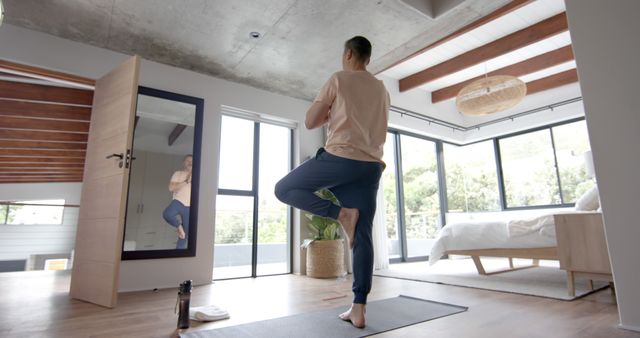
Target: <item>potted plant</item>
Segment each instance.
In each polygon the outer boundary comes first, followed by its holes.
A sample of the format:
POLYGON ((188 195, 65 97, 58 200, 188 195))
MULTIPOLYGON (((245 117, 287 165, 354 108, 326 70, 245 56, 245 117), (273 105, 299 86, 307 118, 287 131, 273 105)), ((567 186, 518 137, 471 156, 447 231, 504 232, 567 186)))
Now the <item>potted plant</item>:
MULTIPOLYGON (((308 225, 314 238, 304 240, 302 247, 307 249, 306 262, 306 274, 311 277, 320 278, 329 278, 341 276, 345 274, 344 263, 344 242, 340 235, 341 231, 341 225, 336 220, 329 218, 307 213, 308 225)), ((322 189, 316 192, 316 195, 324 199, 332 201, 335 205, 340 205, 339 200, 327 189, 322 189)))

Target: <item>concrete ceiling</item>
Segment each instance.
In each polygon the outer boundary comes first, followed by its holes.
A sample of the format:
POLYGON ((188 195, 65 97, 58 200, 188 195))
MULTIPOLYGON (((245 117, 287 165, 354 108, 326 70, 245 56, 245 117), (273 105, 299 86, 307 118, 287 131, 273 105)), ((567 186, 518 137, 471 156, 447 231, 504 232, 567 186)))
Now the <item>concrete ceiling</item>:
POLYGON ((343 41, 355 35, 364 35, 372 41, 374 51, 369 69, 374 73, 384 69, 438 39, 506 4, 509 0, 436 0, 439 4, 450 1, 452 8, 434 19, 398 0, 137 0, 4 0, 5 22, 80 42, 128 54, 138 54, 144 58, 245 84, 294 97, 311 100, 331 73, 339 69, 343 41), (262 36, 257 39, 249 37, 254 30, 262 36))

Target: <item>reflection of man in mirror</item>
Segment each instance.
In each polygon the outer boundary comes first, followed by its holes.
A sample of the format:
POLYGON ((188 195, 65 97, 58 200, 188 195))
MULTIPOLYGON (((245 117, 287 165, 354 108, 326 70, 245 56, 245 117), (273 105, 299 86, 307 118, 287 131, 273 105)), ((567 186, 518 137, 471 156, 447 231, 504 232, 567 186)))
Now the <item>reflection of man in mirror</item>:
POLYGON ((192 155, 185 155, 183 162, 183 169, 175 172, 170 179, 169 188, 173 195, 173 199, 169 206, 164 210, 163 215, 164 219, 172 226, 176 228, 178 233, 178 240, 176 245, 176 249, 186 249, 187 245, 189 229, 189 211, 191 191, 192 167, 193 158, 192 155))

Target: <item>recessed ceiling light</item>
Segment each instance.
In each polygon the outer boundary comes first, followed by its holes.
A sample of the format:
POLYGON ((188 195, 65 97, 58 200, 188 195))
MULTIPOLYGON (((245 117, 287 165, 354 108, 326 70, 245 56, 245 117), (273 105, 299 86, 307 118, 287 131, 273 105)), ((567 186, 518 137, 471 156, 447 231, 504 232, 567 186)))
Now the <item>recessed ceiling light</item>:
POLYGON ((256 31, 253 31, 249 33, 250 37, 255 39, 260 38, 261 34, 260 33, 256 31))

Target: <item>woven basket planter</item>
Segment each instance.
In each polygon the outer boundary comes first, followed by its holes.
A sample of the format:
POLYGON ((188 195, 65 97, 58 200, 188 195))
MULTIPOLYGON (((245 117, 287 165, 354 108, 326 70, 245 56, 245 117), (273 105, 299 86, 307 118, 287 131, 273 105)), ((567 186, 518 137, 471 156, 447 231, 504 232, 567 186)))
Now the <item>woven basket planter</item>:
POLYGON ((307 276, 317 278, 333 278, 343 276, 345 273, 344 260, 344 243, 343 239, 339 239, 335 240, 317 240, 311 243, 307 248, 306 265, 306 272, 307 276))

